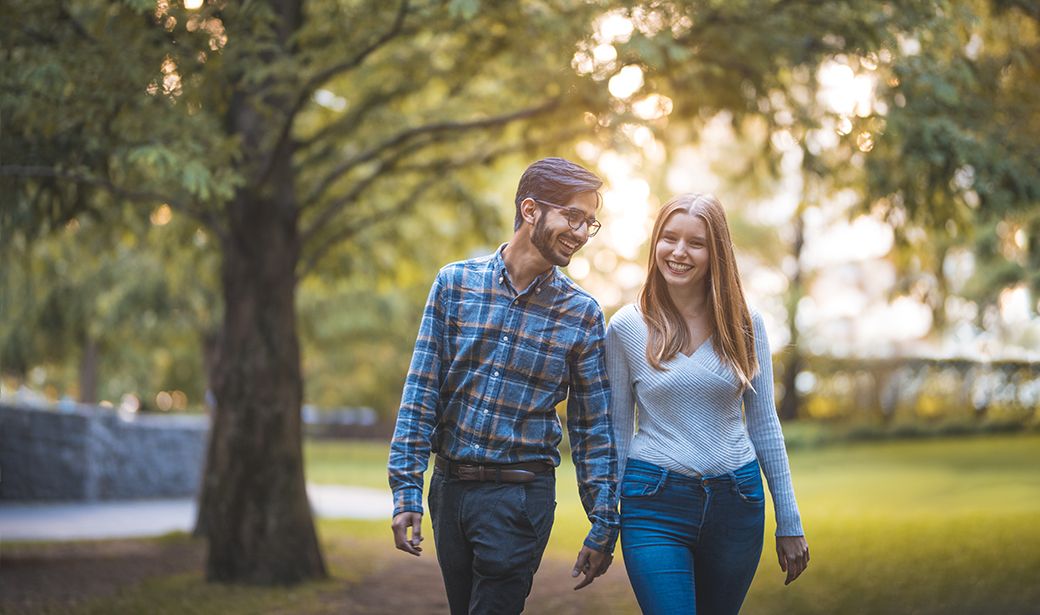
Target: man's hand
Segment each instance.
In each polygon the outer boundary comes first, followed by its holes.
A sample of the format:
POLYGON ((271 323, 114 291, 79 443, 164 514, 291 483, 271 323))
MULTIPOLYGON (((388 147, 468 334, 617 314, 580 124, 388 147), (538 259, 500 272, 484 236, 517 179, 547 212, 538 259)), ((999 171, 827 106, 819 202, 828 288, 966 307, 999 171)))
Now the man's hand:
POLYGON ((421 528, 422 514, 417 512, 402 512, 394 517, 392 523, 392 527, 396 548, 416 556, 420 556, 422 549, 420 545, 423 539, 421 532, 421 528), (409 527, 411 530, 411 539, 407 536, 409 527))
POLYGON ((776 541, 776 547, 780 568, 788 574, 784 585, 790 584, 805 570, 809 561, 809 552, 807 542, 804 536, 777 536, 776 541))
POLYGON ((577 577, 581 574, 584 574, 584 579, 573 589, 578 590, 592 583, 595 578, 606 572, 612 562, 613 555, 594 550, 586 546, 583 546, 578 556, 572 571, 572 577, 577 577))

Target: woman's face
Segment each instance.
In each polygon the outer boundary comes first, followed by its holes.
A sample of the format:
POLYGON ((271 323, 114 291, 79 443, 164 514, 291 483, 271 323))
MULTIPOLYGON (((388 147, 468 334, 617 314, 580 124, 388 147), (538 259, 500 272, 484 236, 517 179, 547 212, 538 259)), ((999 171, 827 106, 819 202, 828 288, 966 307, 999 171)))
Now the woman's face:
POLYGON ((655 260, 658 268, 669 287, 688 289, 703 286, 709 274, 708 270, 709 254, 706 225, 701 218, 679 210, 669 216, 663 227, 655 248, 655 260))

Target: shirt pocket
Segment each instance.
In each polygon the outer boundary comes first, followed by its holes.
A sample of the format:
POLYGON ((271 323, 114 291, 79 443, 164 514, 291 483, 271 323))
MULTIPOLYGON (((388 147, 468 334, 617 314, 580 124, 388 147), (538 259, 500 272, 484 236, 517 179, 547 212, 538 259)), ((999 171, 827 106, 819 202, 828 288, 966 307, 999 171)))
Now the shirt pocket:
POLYGON ((483 295, 475 291, 462 289, 446 310, 445 344, 447 358, 460 364, 467 364, 471 362, 481 362, 495 350, 495 346, 499 343, 496 323, 498 319, 493 307, 483 295))
POLYGON ((562 334, 553 326, 547 325, 541 327, 527 328, 519 332, 512 356, 511 368, 529 378, 533 386, 544 391, 554 391, 570 378, 567 359, 571 347, 562 334))

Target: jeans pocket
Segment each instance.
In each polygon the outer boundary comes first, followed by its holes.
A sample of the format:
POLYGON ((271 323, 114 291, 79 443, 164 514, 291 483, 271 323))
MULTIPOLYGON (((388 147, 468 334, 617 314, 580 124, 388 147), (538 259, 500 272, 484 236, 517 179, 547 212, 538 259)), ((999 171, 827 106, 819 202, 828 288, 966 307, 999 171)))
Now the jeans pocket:
POLYGON ((756 506, 763 506, 765 501, 764 489, 760 473, 755 475, 746 477, 737 477, 733 489, 743 502, 756 506))
POLYGON ((622 481, 620 492, 621 498, 635 498, 646 497, 654 495, 659 491, 662 484, 664 475, 655 476, 651 476, 640 473, 627 474, 627 472, 622 481))
POLYGON ((431 478, 427 495, 428 511, 431 520, 437 517, 440 501, 442 497, 443 481, 443 475, 439 470, 435 470, 431 478))
POLYGON ((535 481, 521 485, 520 494, 520 504, 524 515, 540 539, 546 536, 553 524, 556 505, 555 498, 555 480, 536 479, 535 481))

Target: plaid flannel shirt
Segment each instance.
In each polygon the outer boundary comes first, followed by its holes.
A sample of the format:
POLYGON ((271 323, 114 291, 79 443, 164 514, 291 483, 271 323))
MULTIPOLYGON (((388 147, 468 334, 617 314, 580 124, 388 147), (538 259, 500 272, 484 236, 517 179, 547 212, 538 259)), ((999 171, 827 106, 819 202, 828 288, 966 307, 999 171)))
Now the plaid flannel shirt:
POLYGON ((620 524, 616 507, 617 461, 608 409, 610 391, 605 368, 604 317, 596 301, 554 267, 519 292, 512 287, 502 256, 504 245, 491 255, 448 265, 437 276, 426 303, 398 415, 389 458, 389 480, 394 496, 394 515, 405 511, 422 512, 423 476, 431 451, 458 462, 498 464, 537 461, 559 465, 562 430, 555 406, 567 397, 567 423, 580 498, 592 525, 584 545, 603 552, 612 552, 620 524))

